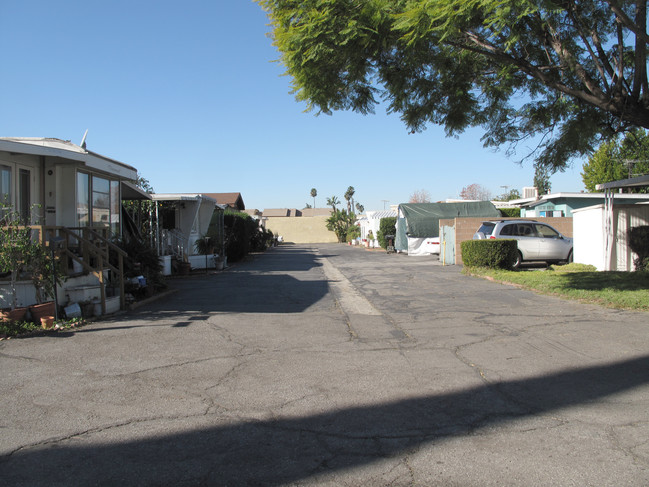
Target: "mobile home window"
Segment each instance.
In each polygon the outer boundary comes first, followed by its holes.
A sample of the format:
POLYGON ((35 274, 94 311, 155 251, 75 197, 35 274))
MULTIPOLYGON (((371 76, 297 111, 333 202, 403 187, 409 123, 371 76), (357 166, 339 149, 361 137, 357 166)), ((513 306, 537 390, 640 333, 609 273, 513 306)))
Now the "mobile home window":
POLYGON ((110 185, 109 180, 94 176, 92 178, 92 226, 109 226, 110 222, 110 185))
POLYGON ((26 223, 30 223, 31 217, 31 174, 29 170, 25 169, 19 169, 18 174, 18 210, 22 221, 26 223))
POLYGON ((2 165, 0 168, 0 204, 3 206, 9 206, 12 204, 11 179, 11 167, 2 165))
POLYGON ((118 181, 110 180, 110 225, 112 234, 116 235, 119 234, 120 226, 120 195, 119 190, 120 186, 118 181))
POLYGON ((79 226, 109 227, 112 234, 118 234, 120 227, 120 206, 119 183, 120 182, 113 180, 80 172, 77 175, 77 218, 79 226))
POLYGON ((77 175, 77 223, 79 227, 89 226, 90 211, 89 196, 90 187, 89 185, 89 174, 79 172, 77 175))

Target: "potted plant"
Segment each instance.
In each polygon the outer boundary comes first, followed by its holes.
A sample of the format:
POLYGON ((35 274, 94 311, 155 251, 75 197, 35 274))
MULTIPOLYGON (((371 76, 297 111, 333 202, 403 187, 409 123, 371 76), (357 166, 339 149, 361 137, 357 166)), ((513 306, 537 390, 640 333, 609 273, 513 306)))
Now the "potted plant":
POLYGON ((15 211, 6 208, 2 208, 0 213, 4 216, 0 230, 0 272, 8 273, 10 278, 11 298, 11 305, 9 309, 3 310, 3 318, 9 319, 15 321, 20 321, 25 315, 27 308, 18 308, 17 303, 17 283, 20 273, 24 270, 26 261, 31 253, 33 244, 31 238, 31 228, 22 224, 20 217, 15 211))
POLYGON ((208 255, 212 254, 214 257, 215 263, 217 270, 223 270, 226 264, 227 260, 224 254, 223 249, 224 246, 219 242, 216 236, 205 235, 195 242, 195 248, 198 253, 204 255, 208 255))
POLYGON ((43 316, 55 316, 55 305, 54 301, 46 301, 54 298, 55 290, 55 286, 60 284, 64 275, 54 257, 47 247, 38 242, 33 242, 27 260, 27 268, 31 273, 31 279, 34 287, 37 304, 30 306, 30 311, 33 319, 36 323, 43 316))
POLYGON ((374 239, 373 233, 371 229, 367 234, 366 247, 369 248, 374 239))

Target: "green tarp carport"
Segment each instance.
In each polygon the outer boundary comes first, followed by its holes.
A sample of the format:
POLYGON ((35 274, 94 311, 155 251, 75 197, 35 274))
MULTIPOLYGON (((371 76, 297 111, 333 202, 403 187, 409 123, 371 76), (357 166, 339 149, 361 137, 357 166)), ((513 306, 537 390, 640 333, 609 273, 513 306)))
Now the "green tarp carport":
POLYGON ((460 217, 476 217, 493 218, 502 216, 500 212, 490 201, 480 201, 478 202, 431 203, 417 203, 399 204, 395 249, 402 251, 408 251, 409 255, 439 253, 439 219, 452 219, 460 217))

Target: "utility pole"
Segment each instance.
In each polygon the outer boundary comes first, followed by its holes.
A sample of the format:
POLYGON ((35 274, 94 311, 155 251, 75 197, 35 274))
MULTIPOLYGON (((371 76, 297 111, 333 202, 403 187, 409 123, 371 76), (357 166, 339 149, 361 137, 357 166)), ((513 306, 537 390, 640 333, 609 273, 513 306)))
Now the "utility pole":
POLYGON ((385 210, 386 203, 390 202, 388 201, 390 200, 380 200, 382 201, 384 206, 383 209, 385 210))

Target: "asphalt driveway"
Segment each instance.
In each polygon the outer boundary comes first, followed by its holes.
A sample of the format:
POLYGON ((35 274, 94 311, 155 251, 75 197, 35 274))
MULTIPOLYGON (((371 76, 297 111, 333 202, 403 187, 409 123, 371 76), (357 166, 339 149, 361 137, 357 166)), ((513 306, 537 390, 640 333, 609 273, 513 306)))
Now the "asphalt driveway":
POLYGON ((442 266, 430 259, 374 252, 342 245, 328 245, 282 246, 223 272, 173 280, 174 293, 143 308, 69 332, 0 342, 0 485, 384 485, 526 485, 649 485, 649 315, 568 302, 462 275, 458 266, 442 266))

